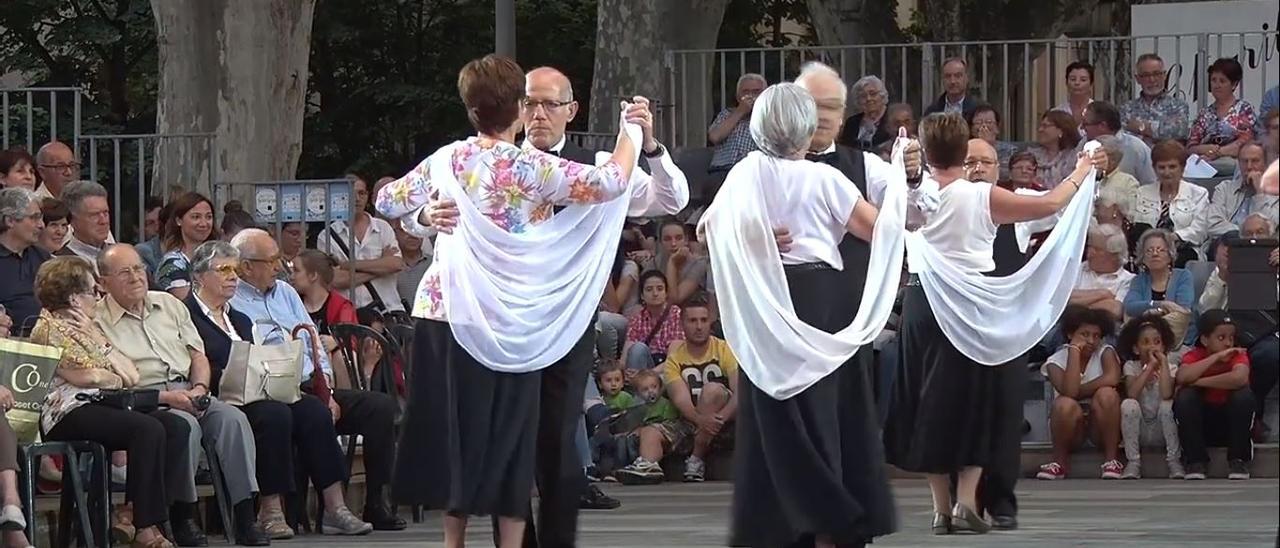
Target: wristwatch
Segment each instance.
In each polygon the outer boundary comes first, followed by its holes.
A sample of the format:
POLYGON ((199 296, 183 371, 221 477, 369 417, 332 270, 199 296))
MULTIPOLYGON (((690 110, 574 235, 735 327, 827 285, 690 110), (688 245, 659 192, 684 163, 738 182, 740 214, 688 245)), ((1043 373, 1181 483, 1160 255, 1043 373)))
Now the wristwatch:
POLYGON ((641 151, 644 158, 656 158, 666 154, 666 150, 664 146, 659 142, 656 149, 652 152, 644 151, 642 147, 641 151))

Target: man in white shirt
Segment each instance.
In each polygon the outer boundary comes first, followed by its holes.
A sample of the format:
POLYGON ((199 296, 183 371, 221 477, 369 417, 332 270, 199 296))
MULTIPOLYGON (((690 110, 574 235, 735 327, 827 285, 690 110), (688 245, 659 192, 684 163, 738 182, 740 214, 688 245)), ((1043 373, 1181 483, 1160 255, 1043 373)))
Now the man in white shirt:
POLYGON ((353 181, 353 200, 355 207, 355 215, 351 223, 343 221, 333 221, 317 238, 316 246, 338 260, 340 264, 335 271, 334 287, 343 290, 355 287, 353 303, 356 307, 371 306, 381 312, 405 311, 397 286, 397 276, 405 267, 395 233, 389 223, 368 213, 369 186, 361 177, 351 176, 353 181))
POLYGON ((1083 128, 1088 140, 1095 140, 1102 136, 1112 135, 1121 141, 1124 156, 1119 160, 1116 170, 1131 174, 1141 185, 1154 184, 1157 180, 1151 158, 1151 148, 1142 139, 1123 130, 1120 112, 1113 104, 1103 101, 1094 101, 1087 106, 1084 115, 1083 128))
POLYGON ((1122 267, 1129 248, 1123 232, 1116 225, 1103 224, 1091 229, 1086 245, 1086 262, 1068 303, 1109 311, 1117 320, 1123 316, 1123 300, 1135 275, 1122 267))
POLYGON ((81 165, 76 159, 73 151, 65 144, 55 140, 43 145, 37 152, 35 158, 37 164, 36 168, 40 176, 42 183, 35 191, 42 197, 61 199, 63 190, 69 183, 78 179, 81 165))
POLYGON ((1242 145, 1238 154, 1238 169, 1232 180, 1223 182, 1214 188, 1207 212, 1208 235, 1212 238, 1240 232, 1245 219, 1254 214, 1258 214, 1275 226, 1280 220, 1280 197, 1259 194, 1256 189, 1256 185, 1265 168, 1265 152, 1262 146, 1254 141, 1242 145))

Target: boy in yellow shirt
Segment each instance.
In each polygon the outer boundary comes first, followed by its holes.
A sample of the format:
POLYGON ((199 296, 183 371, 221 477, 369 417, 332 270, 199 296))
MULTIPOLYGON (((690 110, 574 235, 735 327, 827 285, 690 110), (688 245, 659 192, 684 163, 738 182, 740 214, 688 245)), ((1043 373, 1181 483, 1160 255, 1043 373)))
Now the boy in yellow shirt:
POLYGON ((701 296, 694 296, 682 306, 682 320, 685 340, 671 345, 666 361, 660 366, 666 385, 667 396, 683 418, 695 432, 692 453, 686 460, 684 478, 685 482, 700 482, 705 480, 705 458, 715 440, 726 444, 732 433, 732 427, 725 428, 735 415, 737 404, 735 396, 738 380, 738 363, 727 342, 711 335, 711 312, 707 300, 701 296))

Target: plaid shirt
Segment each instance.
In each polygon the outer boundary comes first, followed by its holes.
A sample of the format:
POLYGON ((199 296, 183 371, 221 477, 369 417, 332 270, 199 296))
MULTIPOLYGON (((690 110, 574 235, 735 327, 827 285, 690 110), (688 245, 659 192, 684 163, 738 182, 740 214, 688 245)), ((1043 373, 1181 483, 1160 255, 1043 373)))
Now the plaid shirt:
MULTIPOLYGON (((647 344, 651 352, 657 354, 667 354, 670 343, 684 339, 680 308, 674 305, 669 305, 669 311, 663 324, 647 344)), ((655 323, 659 318, 650 315, 647 308, 643 308, 628 318, 627 341, 644 343, 649 334, 653 331, 655 323)))
MULTIPOLYGON (((710 168, 727 168, 731 167, 744 158, 758 147, 750 134, 749 125, 750 121, 749 117, 744 117, 736 125, 721 144, 716 147, 710 164, 710 168)), ((731 115, 731 109, 726 108, 717 115, 710 127, 715 127, 731 115)))
POLYGON ((1152 99, 1140 95, 1121 106, 1121 116, 1126 124, 1133 119, 1145 121, 1150 125, 1151 140, 1163 140, 1167 139, 1186 140, 1190 130, 1189 104, 1169 93, 1164 93, 1152 99))

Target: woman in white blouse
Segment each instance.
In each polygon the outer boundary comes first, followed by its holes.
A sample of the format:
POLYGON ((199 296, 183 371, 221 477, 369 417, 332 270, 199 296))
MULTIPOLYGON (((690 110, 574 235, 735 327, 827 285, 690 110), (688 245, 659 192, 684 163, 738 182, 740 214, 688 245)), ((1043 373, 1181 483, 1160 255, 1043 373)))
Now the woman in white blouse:
POLYGON ((1176 141, 1168 140, 1153 145, 1151 156, 1159 184, 1139 186, 1132 222, 1172 231, 1177 241, 1175 266, 1180 268, 1187 262, 1198 258, 1197 250, 1205 243, 1207 236, 1207 208, 1210 202, 1208 191, 1203 187, 1184 181, 1182 175, 1187 159, 1187 152, 1184 146, 1176 141))

